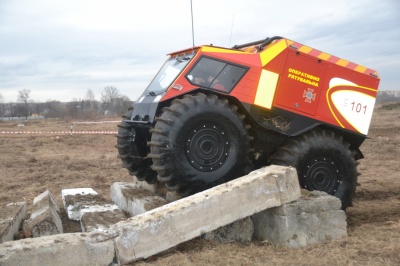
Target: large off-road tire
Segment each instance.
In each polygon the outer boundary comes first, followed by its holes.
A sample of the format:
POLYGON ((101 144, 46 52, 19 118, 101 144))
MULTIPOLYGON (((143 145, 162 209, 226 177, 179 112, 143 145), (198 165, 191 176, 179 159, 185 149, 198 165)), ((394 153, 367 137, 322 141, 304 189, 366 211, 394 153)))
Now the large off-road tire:
POLYGON ((132 111, 130 111, 121 118, 123 118, 122 122, 118 126, 117 143, 118 144, 114 146, 118 149, 118 157, 121 159, 123 167, 127 168, 129 172, 132 176, 136 176, 139 181, 145 181, 151 184, 157 182, 157 173, 151 169, 151 159, 147 157, 148 152, 146 136, 141 132, 137 132, 134 128, 128 121, 131 117, 132 111))
POLYGON ((270 163, 279 165, 292 166, 297 169, 300 185, 304 188, 310 190, 317 190, 324 191, 339 198, 342 203, 342 209, 345 209, 352 204, 352 200, 354 196, 357 182, 357 174, 355 158, 353 152, 349 149, 350 145, 340 136, 331 131, 322 129, 317 129, 309 133, 288 140, 286 144, 278 149, 270 159, 270 163))
POLYGON ((164 183, 169 190, 174 190, 183 195, 192 194, 242 175, 251 163, 249 158, 251 138, 248 134, 247 128, 244 122, 244 115, 238 114, 236 106, 229 104, 228 100, 219 98, 215 95, 206 95, 202 93, 194 95, 186 95, 180 99, 175 99, 170 106, 163 109, 162 115, 158 118, 152 133, 150 145, 153 164, 152 169, 158 172, 158 180, 164 183))

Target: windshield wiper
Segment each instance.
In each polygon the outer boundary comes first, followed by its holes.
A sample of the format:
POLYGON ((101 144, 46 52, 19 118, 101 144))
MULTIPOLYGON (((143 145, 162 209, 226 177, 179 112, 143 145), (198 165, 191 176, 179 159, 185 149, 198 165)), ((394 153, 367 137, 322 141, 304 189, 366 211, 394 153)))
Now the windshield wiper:
POLYGON ((151 91, 150 92, 149 90, 148 95, 153 96, 157 96, 162 94, 166 91, 162 91, 155 93, 157 92, 151 91))
POLYGON ((191 58, 187 57, 177 57, 176 60, 181 63, 182 62, 187 61, 191 58))

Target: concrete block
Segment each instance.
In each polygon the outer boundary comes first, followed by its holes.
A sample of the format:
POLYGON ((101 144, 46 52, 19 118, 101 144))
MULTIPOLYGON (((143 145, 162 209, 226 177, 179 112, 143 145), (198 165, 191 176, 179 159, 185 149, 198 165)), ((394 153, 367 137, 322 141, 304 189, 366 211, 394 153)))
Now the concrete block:
POLYGON ((0 243, 14 240, 14 235, 17 234, 24 219, 26 219, 27 214, 26 209, 26 202, 17 202, 8 204, 4 207, 0 208, 0 243))
POLYGON ((341 203, 339 199, 324 192, 316 191, 303 191, 302 196, 300 199, 282 206, 265 210, 252 216, 254 222, 255 230, 254 234, 255 238, 262 241, 267 240, 274 245, 292 247, 304 247, 345 236, 347 236, 347 225, 345 212, 341 210, 341 203))
POLYGON ((318 213, 328 211, 337 210, 341 210, 341 202, 338 198, 321 191, 310 191, 302 189, 301 192, 301 198, 295 201, 278 208, 274 208, 274 213, 278 215, 286 216, 291 215, 299 215, 303 213, 318 213))
POLYGON ((251 241, 254 233, 254 225, 252 220, 250 217, 246 217, 246 218, 239 220, 210 232, 206 233, 203 237, 207 240, 211 240, 216 241, 220 243, 227 243, 238 242, 245 243, 251 241))
POLYGON ((110 226, 120 221, 126 220, 127 218, 123 211, 119 209, 117 205, 108 202, 100 195, 91 188, 82 188, 78 189, 68 189, 62 191, 63 202, 68 214, 69 219, 80 220, 82 232, 102 231, 107 232, 110 226))
POLYGON ((80 220, 82 232, 86 232, 99 231, 108 232, 111 226, 118 222, 123 221, 127 219, 127 217, 124 212, 115 205, 109 205, 107 206, 92 206, 92 208, 88 207, 84 210, 81 210, 81 216, 80 220))
POLYGON ((62 199, 64 207, 67 212, 69 219, 79 221, 81 215, 80 211, 84 206, 103 205, 107 203, 104 197, 100 195, 95 191, 91 188, 76 188, 74 189, 66 189, 62 190, 62 199))
POLYGON ((85 205, 81 206, 80 211, 80 215, 79 219, 81 219, 84 214, 87 213, 104 212, 116 210, 119 210, 118 206, 114 204, 110 203, 105 203, 101 205, 85 205))
POLYGON ((134 216, 145 212, 161 206, 168 202, 163 198, 154 194, 154 192, 143 188, 134 183, 120 182, 116 182, 111 186, 110 191, 110 196, 113 202, 118 205, 119 208, 127 212, 130 216, 134 216))
POLYGON ((176 245, 251 215, 271 207, 279 206, 300 198, 300 189, 296 169, 289 167, 271 166, 253 172, 248 175, 191 196, 168 204, 145 213, 116 224, 113 228, 118 234, 115 240, 116 253, 120 264, 129 263, 135 260, 148 257, 170 248, 176 245))
POLYGON ((48 190, 45 191, 33 199, 33 208, 36 210, 40 209, 44 207, 50 206, 54 209, 59 213, 60 211, 59 207, 54 199, 54 197, 50 191, 48 190))
POLYGON ((33 211, 29 219, 24 222, 23 227, 24 231, 29 231, 33 237, 38 237, 51 235, 63 233, 63 229, 62 222, 60 218, 59 213, 54 209, 49 206, 33 211))
POLYGON ((63 233, 63 228, 61 219, 59 214, 60 210, 52 195, 47 189, 45 192, 34 198, 33 202, 32 213, 29 219, 25 221, 23 226, 24 232, 29 231, 31 236, 35 237, 39 237, 43 236, 63 233))
POLYGON ((115 251, 113 241, 115 235, 101 232, 94 232, 92 233, 85 233, 63 234, 48 236, 37 238, 25 239, 18 241, 7 242, 0 245, 0 265, 5 266, 25 265, 36 266, 59 266, 97 265, 112 265, 115 257, 115 251))

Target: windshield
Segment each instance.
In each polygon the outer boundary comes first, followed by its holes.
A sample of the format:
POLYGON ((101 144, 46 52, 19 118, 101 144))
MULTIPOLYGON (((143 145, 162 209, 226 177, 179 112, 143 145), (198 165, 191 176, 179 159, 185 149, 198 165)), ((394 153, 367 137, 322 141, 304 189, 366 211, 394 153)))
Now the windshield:
POLYGON ((146 89, 146 93, 152 95, 157 95, 162 93, 166 91, 179 74, 187 65, 194 55, 195 53, 179 57, 175 57, 168 59, 155 77, 146 89))

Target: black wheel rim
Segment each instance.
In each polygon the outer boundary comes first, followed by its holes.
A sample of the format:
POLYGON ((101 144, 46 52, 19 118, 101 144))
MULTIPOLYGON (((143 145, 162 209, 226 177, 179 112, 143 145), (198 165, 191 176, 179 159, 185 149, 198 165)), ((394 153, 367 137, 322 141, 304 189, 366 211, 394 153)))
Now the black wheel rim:
POLYGON ((332 159, 325 157, 317 157, 310 161, 306 164, 306 168, 300 173, 302 178, 302 183, 303 187, 309 190, 318 190, 327 192, 329 194, 335 194, 339 186, 342 181, 341 174, 340 170, 338 166, 332 159))
POLYGON ((186 156, 190 164, 196 169, 203 172, 209 172, 214 171, 223 166, 226 161, 226 159, 229 155, 230 142, 227 134, 221 127, 213 123, 202 123, 192 129, 188 135, 186 140, 185 151, 186 156))

